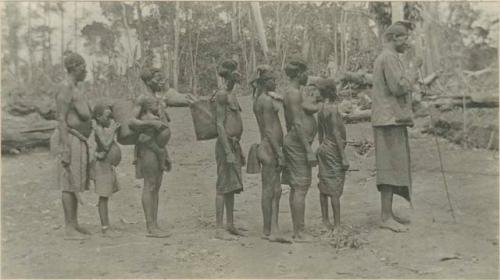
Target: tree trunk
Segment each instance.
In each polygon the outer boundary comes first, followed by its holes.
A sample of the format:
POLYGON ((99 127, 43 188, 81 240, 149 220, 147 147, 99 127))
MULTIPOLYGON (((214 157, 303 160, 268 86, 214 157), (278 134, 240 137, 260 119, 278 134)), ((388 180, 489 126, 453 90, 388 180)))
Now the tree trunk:
POLYGON ((28 84, 32 84, 31 83, 33 79, 34 62, 34 58, 32 46, 32 35, 31 16, 31 2, 28 2, 28 39, 28 48, 29 60, 28 79, 28 84))
POLYGON ((236 2, 232 2, 232 9, 231 20, 232 42, 233 44, 237 42, 238 38, 237 20, 237 4, 236 2))
POLYGON ((77 1, 75 1, 74 4, 74 51, 77 52, 78 52, 78 24, 77 19, 78 21, 77 15, 78 17, 77 11, 78 7, 77 6, 77 1))
POLYGON ((279 62, 279 56, 281 49, 281 20, 280 16, 281 10, 281 4, 280 2, 276 2, 276 15, 275 34, 275 46, 276 58, 279 62))
POLYGON ((137 30, 139 39, 140 47, 140 56, 141 66, 144 62, 145 56, 146 51, 145 48, 145 41, 143 27, 143 19, 142 15, 141 2, 137 1, 139 2, 136 2, 136 8, 138 16, 138 23, 137 30))
POLYGON ((391 15, 392 23, 396 23, 395 22, 404 20, 404 7, 405 3, 403 2, 391 2, 391 15))
POLYGON ((310 44, 308 36, 308 32, 307 21, 305 24, 305 28, 303 33, 302 50, 302 55, 305 60, 308 60, 308 56, 309 52, 310 44))
MULTIPOLYGON (((125 27, 125 31, 128 45, 129 53, 129 55, 127 61, 130 61, 132 66, 134 64, 134 60, 133 62, 134 57, 132 47, 130 35, 130 30, 127 17, 126 16, 126 7, 124 3, 122 2, 121 1, 122 11, 122 20, 125 27)), ((127 68, 129 67, 128 62, 126 66, 127 68)))
POLYGON ((256 61, 255 42, 255 27, 253 23, 251 14, 249 14, 249 18, 250 38, 250 62, 251 60, 250 69, 250 73, 253 73, 256 67, 256 61))
POLYGON ((173 86, 177 91, 178 87, 178 82, 179 66, 178 64, 179 60, 178 55, 179 57, 179 22, 180 2, 176 0, 175 5, 175 10, 174 25, 173 23, 174 29, 174 44, 173 65, 173 86))
MULTIPOLYGON (((49 29, 48 28, 47 35, 47 58, 48 68, 46 68, 50 70, 52 65, 52 44, 51 39, 52 31, 49 29)), ((50 13, 50 2, 46 2, 47 8, 46 14, 47 18, 47 27, 49 27, 50 29, 51 23, 50 18, 51 20, 50 13)))
POLYGON ((251 5, 253 16, 254 14, 255 25, 259 41, 264 53, 264 56, 267 63, 268 61, 268 46, 266 38, 265 33, 264 25, 260 9, 260 6, 258 2, 251 2, 250 5, 251 5))
POLYGON ((333 35, 334 47, 334 51, 335 65, 338 70, 339 65, 338 48, 338 25, 338 10, 336 6, 332 9, 334 9, 334 15, 335 15, 333 19, 333 29, 334 33, 333 35))
POLYGON ((194 60, 193 77, 194 75, 193 88, 193 94, 197 94, 198 81, 197 68, 197 63, 199 44, 199 42, 200 32, 198 28, 197 32, 195 45, 194 60))
POLYGON ((62 5, 63 5, 62 3, 58 3, 59 5, 61 20, 61 58, 61 65, 63 73, 64 73, 64 10, 62 5))
POLYGON ((348 14, 344 11, 343 23, 344 33, 344 41, 343 66, 344 71, 347 70, 347 60, 349 47, 348 42, 350 39, 348 35, 349 35, 349 31, 347 23, 347 16, 348 14))
POLYGON ((344 65, 344 58, 345 40, 345 34, 344 21, 345 13, 343 9, 341 9, 340 24, 340 66, 343 67, 344 65))
POLYGON ((424 75, 428 75, 434 72, 439 68, 440 60, 439 33, 437 33, 435 24, 433 24, 434 20, 439 22, 439 15, 438 10, 437 3, 425 2, 423 4, 425 13, 430 16, 424 18, 424 35, 425 41, 424 50, 425 54, 424 65, 424 75), (433 19, 431 23, 429 19, 433 19))

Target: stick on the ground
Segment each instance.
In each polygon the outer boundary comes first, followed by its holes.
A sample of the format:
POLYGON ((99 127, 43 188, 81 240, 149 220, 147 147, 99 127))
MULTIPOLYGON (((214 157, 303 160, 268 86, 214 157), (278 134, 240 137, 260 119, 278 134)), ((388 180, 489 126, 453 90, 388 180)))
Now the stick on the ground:
MULTIPOLYGON (((454 222, 456 223, 456 220, 453 207, 450 196, 448 188, 448 186, 446 178, 444 171, 444 167, 440 146, 437 137, 435 133, 433 133, 433 137, 435 142, 438 154, 440 165, 440 169, 442 176, 446 194, 451 214, 452 217, 454 222)), ((435 126, 432 118, 432 114, 429 114, 431 125, 431 126, 435 126)), ((418 70, 420 77, 422 77, 422 75, 420 69, 418 70)), ((425 92, 425 87, 424 90, 425 92)))
MULTIPOLYGON (((438 140, 436 135, 434 133, 434 139, 438 153, 440 165, 440 169, 443 179, 445 190, 449 206, 451 214, 452 217, 454 222, 456 223, 456 219, 454 213, 454 211, 450 197, 448 186, 444 170, 441 152, 438 140)), ((432 116, 431 118, 431 124, 432 122, 432 116)))

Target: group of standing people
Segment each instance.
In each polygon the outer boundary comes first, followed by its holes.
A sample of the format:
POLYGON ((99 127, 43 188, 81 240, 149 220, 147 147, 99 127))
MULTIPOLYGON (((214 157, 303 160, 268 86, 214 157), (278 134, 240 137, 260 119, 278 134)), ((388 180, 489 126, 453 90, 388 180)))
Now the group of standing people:
MULTIPOLYGON (((263 217, 263 238, 276 242, 290 242, 279 230, 278 217, 282 183, 290 186, 289 202, 293 227, 293 241, 298 242, 312 241, 313 237, 305 230, 305 199, 312 182, 312 168, 318 165, 321 214, 324 225, 335 233, 340 227, 340 201, 349 164, 345 154, 346 130, 337 103, 337 79, 320 79, 308 82, 307 63, 298 57, 291 57, 283 69, 288 79, 285 87, 277 88, 277 73, 270 65, 262 65, 257 68, 257 75, 251 84, 254 89, 253 108, 261 138, 260 144, 253 144, 249 151, 247 171, 251 173, 261 172, 262 186, 261 206, 263 217), (320 98, 303 89, 307 84, 318 89, 320 98), (282 129, 279 113, 283 107, 287 134, 282 129), (317 134, 320 146, 315 153, 311 146, 317 134), (333 209, 333 225, 329 218, 329 201, 333 209)), ((60 87, 56 97, 59 125, 58 130, 59 136, 58 178, 61 186, 67 239, 84 239, 89 232, 78 224, 77 213, 79 193, 89 189, 89 181, 93 180, 99 199, 98 205, 103 234, 112 236, 115 232, 110 228, 107 207, 108 198, 119 189, 114 168, 121 160, 119 145, 120 130, 124 125, 135 133, 134 161, 137 179, 144 179, 142 203, 146 221, 147 237, 167 237, 171 234, 158 226, 158 209, 159 193, 164 171, 170 171, 172 163, 166 148, 171 133, 169 127, 170 118, 166 110, 167 106, 187 107, 198 99, 188 94, 180 94, 170 90, 165 92, 165 78, 159 69, 147 68, 142 71, 141 78, 149 90, 137 99, 130 122, 120 124, 113 120, 113 108, 105 104, 96 104, 92 110, 76 85, 86 78, 85 62, 79 54, 72 53, 63 60, 68 73, 67 82, 60 87), (88 143, 93 130, 97 146, 95 155, 91 155, 88 143)), ((408 136, 406 127, 411 125, 411 87, 417 78, 406 74, 398 55, 406 50, 410 25, 397 21, 386 30, 384 36, 386 41, 384 49, 375 62, 372 114, 376 155, 377 187, 381 194, 382 210, 382 228, 398 232, 407 231, 407 221, 394 215, 392 208, 393 194, 398 194, 411 201, 411 181, 408 136)), ((234 222, 235 195, 243 190, 242 167, 247 163, 240 144, 243 131, 240 104, 233 88, 241 79, 236 61, 229 59, 219 64, 217 73, 225 83, 214 95, 217 136, 215 151, 217 167, 216 196, 216 238, 228 240, 244 235, 234 222), (226 210, 226 226, 222 223, 226 210)))

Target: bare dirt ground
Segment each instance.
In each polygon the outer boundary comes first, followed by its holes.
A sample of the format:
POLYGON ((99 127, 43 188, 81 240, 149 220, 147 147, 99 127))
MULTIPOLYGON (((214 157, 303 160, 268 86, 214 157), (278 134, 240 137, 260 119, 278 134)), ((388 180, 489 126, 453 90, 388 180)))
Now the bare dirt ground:
MULTIPOLYGON (((82 196, 86 204, 80 208, 80 222, 94 232, 90 240, 79 242, 63 240, 63 221, 60 194, 55 180, 53 160, 45 150, 15 157, 2 157, 2 278, 283 278, 499 278, 498 219, 498 152, 482 150, 464 150, 444 140, 440 140, 447 177, 457 222, 453 224, 445 194, 435 145, 432 136, 412 133, 411 143, 413 160, 414 200, 413 210, 400 198, 395 198, 395 210, 402 215, 412 218, 411 231, 399 234, 380 230, 377 226, 380 205, 378 193, 374 184, 374 163, 373 152, 359 157, 352 147, 347 148, 352 168, 361 171, 348 173, 341 207, 343 223, 360 233, 356 236, 362 243, 360 248, 337 249, 321 238, 315 243, 286 244, 270 243, 260 238, 262 223, 260 204, 260 175, 244 175, 245 191, 236 198, 236 225, 246 227, 248 236, 234 241, 221 241, 214 239, 214 204, 215 182, 214 141, 195 142, 189 109, 171 109, 173 136, 169 145, 175 164, 174 170, 166 175, 161 192, 159 217, 161 225, 174 233, 168 239, 150 239, 145 237, 145 227, 140 200, 141 188, 135 187, 131 147, 122 147, 123 157, 119 170, 120 191, 110 201, 111 221, 123 231, 123 236, 115 239, 101 238, 95 193, 88 192, 82 196)), ((315 177, 307 199, 306 224, 312 233, 321 233, 321 218, 315 177)), ((242 97, 245 131, 242 145, 246 152, 253 142, 259 141, 258 129, 250 108, 250 98, 242 97)), ((284 186, 280 212, 280 226, 287 236, 291 237, 291 221, 288 202, 288 188, 284 186)), ((347 125, 349 140, 371 139, 372 131, 369 123, 347 125)))

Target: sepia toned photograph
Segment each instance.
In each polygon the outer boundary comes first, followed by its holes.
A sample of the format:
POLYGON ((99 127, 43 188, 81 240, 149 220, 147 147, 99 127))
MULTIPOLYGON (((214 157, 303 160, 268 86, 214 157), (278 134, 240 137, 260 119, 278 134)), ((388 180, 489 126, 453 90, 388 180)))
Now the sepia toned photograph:
POLYGON ((0 1, 1 55, 1 279, 211 279, 215 278, 250 279, 499 279, 499 28, 500 2, 417 2, 151 1, 0 1))

